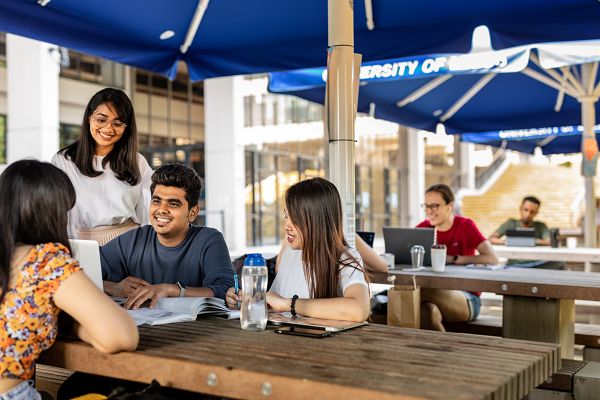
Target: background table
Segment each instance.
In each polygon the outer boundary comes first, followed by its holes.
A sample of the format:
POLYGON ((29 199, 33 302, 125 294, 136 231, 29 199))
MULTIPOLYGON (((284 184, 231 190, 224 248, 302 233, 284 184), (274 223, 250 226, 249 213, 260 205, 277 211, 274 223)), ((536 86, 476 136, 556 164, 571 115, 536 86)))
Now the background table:
POLYGON ((558 345, 463 334, 444 333, 400 328, 374 324, 319 339, 276 334, 269 330, 260 332, 245 332, 240 329, 239 322, 214 319, 203 319, 192 322, 140 328, 140 345, 138 351, 109 355, 101 354, 88 345, 78 340, 59 339, 53 347, 42 355, 40 363, 103 375, 146 382, 154 378, 164 385, 227 397, 273 399, 347 399, 520 399, 532 389, 543 382, 561 366, 558 345))
POLYGON ((562 247, 554 248, 546 246, 522 247, 513 246, 493 245, 494 250, 499 257, 503 257, 509 259, 554 261, 577 262, 589 262, 600 263, 600 248, 581 248, 583 247, 572 248, 562 247))
POLYGON ((479 292, 491 292, 503 295, 503 336, 513 338, 557 343, 561 344, 563 357, 572 359, 574 351, 575 299, 588 300, 600 300, 600 273, 590 273, 570 271, 522 268, 510 268, 498 270, 487 270, 471 269, 460 266, 447 266, 444 273, 435 273, 430 270, 412 271, 393 270, 386 274, 375 274, 372 279, 374 283, 389 283, 389 278, 393 276, 398 284, 412 284, 413 275, 418 285, 424 288, 449 289, 479 292))

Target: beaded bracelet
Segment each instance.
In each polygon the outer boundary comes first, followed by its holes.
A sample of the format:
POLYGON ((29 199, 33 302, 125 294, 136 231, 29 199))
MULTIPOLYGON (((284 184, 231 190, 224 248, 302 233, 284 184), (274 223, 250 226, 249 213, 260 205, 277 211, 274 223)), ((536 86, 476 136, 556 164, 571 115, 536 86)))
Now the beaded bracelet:
POLYGON ((298 298, 298 295, 294 295, 291 300, 290 313, 291 311, 292 317, 296 317, 295 304, 298 298))

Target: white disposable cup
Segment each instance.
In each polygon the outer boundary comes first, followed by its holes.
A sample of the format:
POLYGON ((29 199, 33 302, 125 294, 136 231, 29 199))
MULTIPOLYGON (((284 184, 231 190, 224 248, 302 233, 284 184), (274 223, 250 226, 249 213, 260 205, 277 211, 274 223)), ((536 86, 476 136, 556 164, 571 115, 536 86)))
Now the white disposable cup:
POLYGON ((390 253, 381 253, 381 256, 385 261, 388 266, 389 269, 394 269, 395 267, 395 258, 394 254, 390 253))
POLYGON ((445 245, 439 245, 431 248, 431 254, 432 272, 444 272, 446 263, 446 256, 447 250, 445 245))
POLYGON ((566 240, 566 244, 567 248, 576 248, 577 246, 577 238, 575 237, 567 237, 566 240))

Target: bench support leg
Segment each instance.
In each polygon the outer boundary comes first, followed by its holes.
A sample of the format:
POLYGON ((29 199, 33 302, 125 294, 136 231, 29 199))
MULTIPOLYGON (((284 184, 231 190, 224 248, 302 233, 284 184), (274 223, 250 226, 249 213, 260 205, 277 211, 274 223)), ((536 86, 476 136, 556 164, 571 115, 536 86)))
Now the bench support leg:
POLYGON ((600 348, 594 348, 585 346, 583 350, 583 359, 586 361, 593 361, 600 362, 600 348))
POLYGON ((575 302, 571 299, 552 299, 504 295, 503 303, 503 337, 561 344, 561 357, 573 359, 574 355, 575 302))
POLYGON ((588 362, 585 366, 574 375, 574 397, 578 400, 594 400, 598 399, 598 395, 600 392, 600 363, 594 362, 588 362))

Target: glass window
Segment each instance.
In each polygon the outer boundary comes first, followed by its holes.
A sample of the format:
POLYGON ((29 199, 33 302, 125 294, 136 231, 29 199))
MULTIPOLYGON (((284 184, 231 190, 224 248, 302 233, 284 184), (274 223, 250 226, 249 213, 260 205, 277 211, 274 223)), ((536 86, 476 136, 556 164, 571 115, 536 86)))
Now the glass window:
POLYGON ((284 205, 284 194, 288 187, 302 179, 315 176, 323 176, 324 172, 321 167, 324 162, 316 158, 312 159, 306 156, 299 156, 278 150, 267 150, 257 151, 253 149, 245 152, 246 175, 246 236, 248 245, 258 246, 276 244, 280 242, 282 231, 282 212, 284 205))
POLYGON ((80 133, 81 129, 79 125, 60 124, 59 137, 59 148, 61 149, 69 145, 78 140, 80 133))
POLYGON ((244 124, 246 127, 253 126, 267 126, 274 125, 278 123, 298 123, 318 121, 322 121, 323 108, 320 104, 312 103, 302 99, 291 96, 267 94, 259 96, 246 96, 244 99, 244 124), (280 121, 280 112, 279 108, 282 103, 283 121, 280 121))
POLYGON ((6 66, 6 36, 4 32, 0 32, 0 66, 6 66))
POLYGON ((103 85, 124 88, 124 65, 97 57, 71 50, 68 50, 68 60, 65 60, 67 65, 61 67, 61 77, 103 84, 103 85))
MULTIPOLYGON (((183 73, 178 73, 176 77, 171 83, 171 91, 173 99, 188 101, 188 84, 191 84, 191 99, 192 103, 203 104, 203 82, 191 83, 187 74, 183 73)), ((160 75, 140 70, 136 70, 136 90, 143 93, 150 93, 154 95, 168 96, 168 79, 160 75)))
POLYGON ((253 114, 252 110, 253 106, 253 96, 249 95, 244 97, 244 127, 249 127, 253 126, 253 120, 252 118, 253 114))

